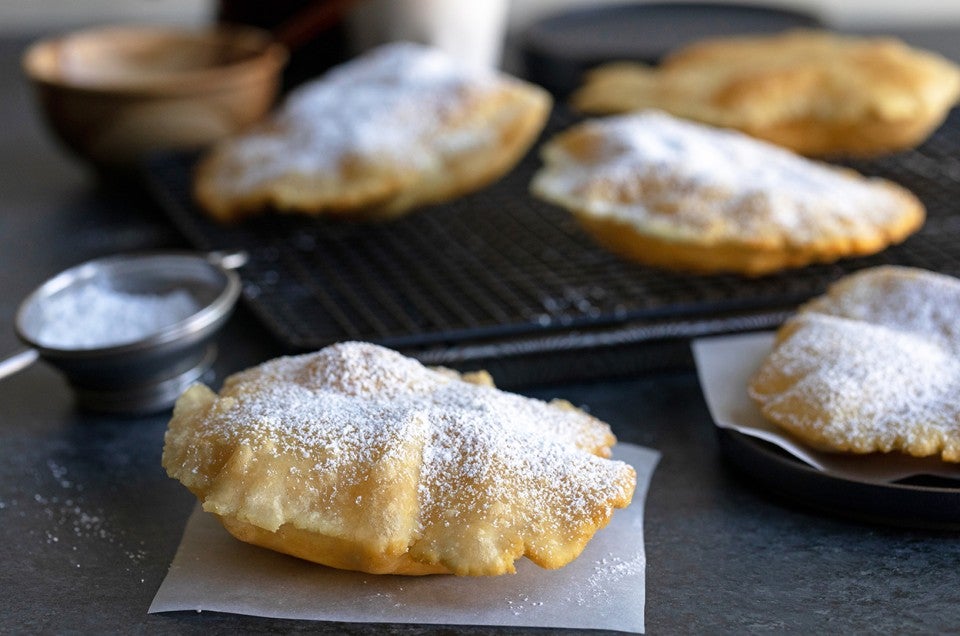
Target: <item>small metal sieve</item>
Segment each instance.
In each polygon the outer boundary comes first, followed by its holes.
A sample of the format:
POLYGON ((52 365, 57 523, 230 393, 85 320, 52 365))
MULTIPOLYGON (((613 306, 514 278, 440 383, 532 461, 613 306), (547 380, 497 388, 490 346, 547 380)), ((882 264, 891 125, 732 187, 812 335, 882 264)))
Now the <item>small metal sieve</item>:
POLYGON ((227 320, 240 294, 241 282, 235 270, 247 261, 246 253, 201 253, 166 251, 113 256, 89 261, 60 273, 38 287, 19 306, 15 321, 15 333, 29 348, 0 362, 0 378, 13 374, 41 358, 62 371, 74 391, 79 405, 90 410, 126 414, 144 414, 168 408, 189 385, 200 378, 217 356, 212 336, 227 320), (42 305, 58 295, 67 294, 92 282, 126 294, 159 295, 181 290, 189 294, 199 308, 191 315, 131 342, 94 348, 60 348, 44 345, 37 335, 41 333, 42 305))

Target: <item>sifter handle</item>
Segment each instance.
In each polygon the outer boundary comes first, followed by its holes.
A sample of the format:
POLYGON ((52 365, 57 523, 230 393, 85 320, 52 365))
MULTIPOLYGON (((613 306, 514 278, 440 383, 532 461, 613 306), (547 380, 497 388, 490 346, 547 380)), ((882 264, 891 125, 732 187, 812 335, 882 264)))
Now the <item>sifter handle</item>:
POLYGON ((0 362, 0 379, 10 376, 26 368, 36 361, 39 357, 39 353, 34 349, 25 349, 11 356, 0 362))

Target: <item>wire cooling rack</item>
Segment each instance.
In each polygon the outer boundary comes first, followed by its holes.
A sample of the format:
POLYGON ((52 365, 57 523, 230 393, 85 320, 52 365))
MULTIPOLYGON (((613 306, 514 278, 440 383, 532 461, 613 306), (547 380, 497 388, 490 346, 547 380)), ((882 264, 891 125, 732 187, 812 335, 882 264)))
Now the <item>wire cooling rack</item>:
MULTIPOLYGON (((926 225, 904 243, 873 256, 808 267, 759 278, 678 274, 626 262, 594 244, 565 211, 532 198, 527 187, 539 163, 535 149, 505 178, 479 192, 387 222, 336 221, 289 215, 263 215, 235 225, 221 225, 205 217, 192 202, 190 191, 194 155, 165 155, 152 158, 147 169, 148 184, 167 215, 197 249, 244 249, 251 260, 241 271, 245 301, 281 342, 293 351, 313 350, 344 339, 365 340, 404 350, 432 363, 459 364, 557 352, 573 353, 777 326, 795 305, 823 291, 830 282, 854 270, 882 264, 902 264, 960 275, 960 112, 955 111, 929 141, 917 149, 874 160, 846 163, 864 174, 887 177, 913 190, 928 208, 926 225)), ((568 115, 554 114, 544 138, 572 122, 568 115)))

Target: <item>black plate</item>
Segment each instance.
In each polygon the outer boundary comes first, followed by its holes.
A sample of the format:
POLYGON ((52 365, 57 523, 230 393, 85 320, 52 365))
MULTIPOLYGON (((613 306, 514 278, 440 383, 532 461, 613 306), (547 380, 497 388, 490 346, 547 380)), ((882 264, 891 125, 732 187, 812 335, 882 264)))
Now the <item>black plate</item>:
POLYGON ((526 75, 555 94, 562 97, 578 86, 585 71, 601 63, 613 60, 628 60, 655 63, 667 52, 703 38, 748 34, 769 34, 796 28, 815 28, 824 26, 821 20, 812 14, 772 7, 718 3, 651 3, 647 4, 612 6, 576 10, 549 17, 531 26, 522 36, 521 46, 526 75))
POLYGON ((947 530, 960 529, 960 488, 955 481, 943 478, 922 477, 882 484, 840 477, 827 471, 819 471, 800 461, 774 445, 732 430, 717 427, 721 451, 730 464, 756 485, 778 496, 812 509, 860 521, 908 527, 947 530))

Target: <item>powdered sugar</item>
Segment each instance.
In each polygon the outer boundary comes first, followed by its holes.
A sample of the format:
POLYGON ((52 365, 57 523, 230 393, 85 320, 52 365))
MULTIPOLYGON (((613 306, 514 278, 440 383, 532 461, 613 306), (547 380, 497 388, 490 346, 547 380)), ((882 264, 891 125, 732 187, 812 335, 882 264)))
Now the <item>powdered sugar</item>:
POLYGON ((37 326, 33 338, 42 346, 61 349, 91 349, 131 343, 152 335, 196 313, 201 307, 186 290, 175 290, 164 294, 150 295, 132 294, 116 290, 105 284, 94 281, 68 288, 37 303, 32 320, 37 326))
POLYGON ((785 426, 821 431, 824 437, 846 447, 886 451, 901 448, 920 454, 933 454, 942 446, 955 455, 960 448, 960 331, 956 318, 960 313, 960 281, 950 277, 907 268, 882 267, 864 271, 843 281, 831 293, 809 304, 791 323, 789 334, 771 353, 752 385, 752 393, 762 402, 764 410, 785 426))
POLYGON ((824 232, 852 235, 888 222, 901 214, 905 202, 890 188, 878 188, 878 181, 854 178, 832 167, 805 159, 786 150, 731 130, 714 128, 678 119, 655 110, 592 121, 585 124, 601 141, 601 147, 590 153, 588 165, 556 148, 546 154, 547 168, 537 176, 534 189, 548 198, 575 198, 577 206, 600 216, 612 216, 676 235, 690 234, 705 240, 755 234, 775 227, 787 242, 812 240, 824 232), (661 184, 654 191, 646 184, 651 181, 661 184))
POLYGON ((531 487, 570 478, 571 473, 582 471, 585 487, 567 502, 568 512, 594 498, 623 467, 619 462, 605 461, 575 447, 598 448, 607 443, 605 427, 591 426, 591 417, 574 410, 558 410, 543 402, 462 381, 422 366, 419 362, 383 348, 361 343, 342 343, 313 354, 277 359, 229 379, 226 391, 242 393, 237 404, 224 419, 216 423, 218 434, 230 437, 241 435, 248 439, 265 435, 279 441, 277 453, 292 451, 309 455, 317 451, 319 469, 337 472, 373 459, 367 454, 378 448, 396 449, 392 441, 414 438, 422 445, 423 464, 422 505, 427 506, 443 480, 453 473, 472 479, 491 478, 502 497, 519 496, 510 490, 521 484, 500 482, 508 475, 498 473, 490 461, 506 462, 531 487), (258 383, 255 393, 241 387, 250 382, 258 383))
POLYGON ((610 553, 594 563, 593 572, 589 578, 581 582, 575 596, 568 600, 579 605, 592 605, 602 601, 609 594, 608 590, 615 586, 621 580, 645 574, 646 557, 643 549, 632 553, 628 553, 623 557, 610 553))
POLYGON ((384 46, 328 72, 324 77, 299 87, 289 96, 271 124, 236 141, 236 171, 224 185, 243 191, 279 176, 292 173, 306 175, 322 173, 336 179, 342 160, 351 156, 401 161, 414 166, 422 166, 435 160, 436 144, 448 144, 452 147, 470 147, 486 140, 480 129, 470 129, 449 137, 436 135, 447 121, 463 109, 472 91, 486 90, 497 77, 489 71, 468 71, 439 51, 408 42, 384 46))
POLYGON ((898 332, 909 333, 920 339, 934 343, 960 357, 960 279, 915 268, 889 266, 875 268, 847 277, 835 287, 833 292, 806 305, 805 311, 822 313, 884 326, 898 332))
MULTIPOLYGON (((831 316, 813 314, 799 318, 802 329, 774 353, 770 364, 779 364, 783 373, 799 379, 783 400, 807 399, 819 405, 818 409, 832 416, 831 427, 850 433, 866 430, 879 436, 892 439, 904 435, 904 421, 918 421, 941 429, 955 429, 960 421, 960 406, 954 398, 960 391, 960 363, 953 353, 942 349, 923 337, 876 325, 866 324, 831 316)), ((777 408, 777 400, 769 402, 769 408, 777 408)))
MULTIPOLYGON (((414 416, 402 414, 406 412, 428 414, 436 424, 445 424, 448 429, 470 425, 473 414, 482 420, 475 434, 480 437, 487 424, 520 434, 527 434, 534 440, 545 438, 550 441, 587 448, 599 448, 607 444, 607 429, 582 412, 572 409, 560 410, 540 401, 459 380, 456 375, 427 368, 414 359, 384 348, 362 343, 341 343, 312 354, 279 358, 231 377, 225 382, 225 390, 232 393, 240 384, 255 383, 268 391, 280 391, 290 394, 281 399, 265 394, 254 402, 258 409, 275 410, 295 400, 298 412, 318 406, 325 419, 355 420, 362 423, 370 419, 370 415, 356 409, 379 408, 396 412, 395 420, 414 416), (450 412, 464 420, 458 424, 445 421, 450 412)), ((331 429, 334 435, 354 426, 345 421, 320 427, 311 424, 317 415, 312 413, 302 416, 292 413, 277 418, 287 421, 286 426, 298 426, 300 436, 314 433, 319 429, 331 429)), ((301 439, 306 447, 313 443, 308 439, 301 439)))

